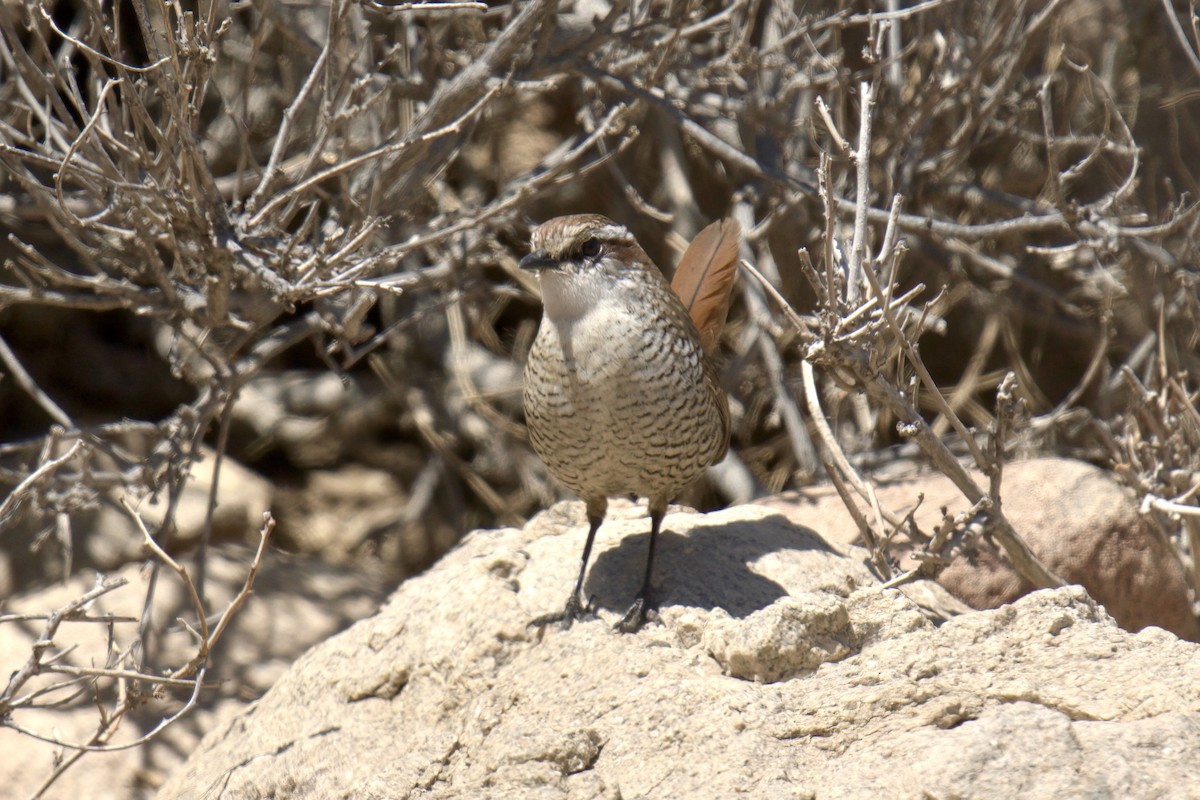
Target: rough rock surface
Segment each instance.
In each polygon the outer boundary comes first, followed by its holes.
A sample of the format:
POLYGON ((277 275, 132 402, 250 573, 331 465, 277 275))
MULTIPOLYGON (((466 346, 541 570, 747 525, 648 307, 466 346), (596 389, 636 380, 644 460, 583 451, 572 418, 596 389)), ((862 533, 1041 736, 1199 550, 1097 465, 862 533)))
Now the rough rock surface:
POLYGON ((748 505, 709 515, 671 513, 660 550, 660 621, 631 636, 610 630, 637 588, 649 524, 642 509, 618 505, 601 531, 586 587, 601 617, 569 628, 530 626, 530 620, 559 608, 570 588, 586 529, 579 503, 556 505, 524 528, 474 532, 428 572, 405 583, 379 613, 307 652, 261 701, 211 732, 159 798, 734 798, 1082 797, 1183 798, 1200 794, 1200 647, 1153 627, 1136 634, 1122 630, 1078 587, 1039 592, 998 610, 965 614, 935 628, 903 594, 871 587, 859 551, 838 552, 773 511, 748 505))
MULTIPOLYGON (((1185 574, 1164 538, 1140 517, 1135 495, 1108 473, 1084 462, 1058 458, 1041 458, 1005 465, 1001 496, 1005 514, 1042 562, 1066 581, 1083 585, 1125 629, 1136 631, 1151 624, 1193 641, 1200 640, 1200 626, 1189 600, 1185 574)), ((1014 571, 994 543, 982 540, 968 557, 956 560, 939 575, 939 582, 956 597, 975 609, 995 608, 1035 589, 1014 571)), ((879 502, 902 515, 915 509, 915 520, 926 530, 932 530, 946 507, 952 515, 970 506, 947 477, 937 474, 877 485, 879 502)), ((857 529, 836 493, 826 486, 770 498, 764 504, 782 511, 791 520, 846 543, 856 540, 857 529)), ((982 486, 987 481, 976 475, 982 486)))

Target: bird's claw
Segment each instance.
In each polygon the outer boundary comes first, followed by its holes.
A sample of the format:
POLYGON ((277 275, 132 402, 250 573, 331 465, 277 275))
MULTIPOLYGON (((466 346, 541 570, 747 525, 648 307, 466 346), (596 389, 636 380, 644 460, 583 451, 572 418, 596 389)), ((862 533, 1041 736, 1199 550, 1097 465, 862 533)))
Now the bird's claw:
POLYGON ((655 616, 654 610, 648 600, 643 596, 638 596, 619 622, 614 626, 614 630, 623 633, 637 633, 649 619, 655 616))
POLYGON ((590 598, 587 605, 581 603, 577 594, 573 594, 562 611, 540 616, 531 621, 527 627, 541 627, 553 623, 559 623, 563 630, 568 630, 574 622, 587 619, 594 619, 596 615, 594 608, 594 598, 590 598))

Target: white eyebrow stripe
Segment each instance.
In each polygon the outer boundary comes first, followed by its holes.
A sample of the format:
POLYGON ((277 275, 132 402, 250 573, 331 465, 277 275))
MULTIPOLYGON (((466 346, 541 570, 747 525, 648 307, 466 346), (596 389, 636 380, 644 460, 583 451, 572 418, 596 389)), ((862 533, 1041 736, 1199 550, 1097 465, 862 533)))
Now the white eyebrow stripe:
POLYGON ((626 244, 632 244, 634 240, 628 229, 623 226, 614 224, 601 227, 594 230, 593 235, 597 238, 609 241, 614 241, 626 244))

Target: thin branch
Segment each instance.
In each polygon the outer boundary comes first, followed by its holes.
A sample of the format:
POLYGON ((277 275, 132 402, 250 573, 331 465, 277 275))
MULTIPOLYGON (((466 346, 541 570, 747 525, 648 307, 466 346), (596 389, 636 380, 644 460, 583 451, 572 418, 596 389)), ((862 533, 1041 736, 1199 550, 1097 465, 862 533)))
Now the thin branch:
POLYGON ((53 645, 53 640, 62 622, 81 612, 96 599, 127 584, 129 579, 121 577, 103 579, 89 591, 69 602, 50 614, 39 638, 34 642, 31 655, 24 665, 12 674, 5 689, 0 695, 0 722, 8 725, 14 696, 29 680, 42 670, 42 659, 47 649, 53 645))
MULTIPOLYGON (((854 155, 856 171, 856 203, 852 244, 850 249, 846 279, 846 299, 851 306, 858 305, 864 268, 871 269, 869 264, 864 267, 866 256, 866 240, 867 214, 870 203, 869 189, 871 133, 875 88, 872 83, 864 81, 859 84, 860 104, 860 120, 858 145, 854 155)), ((894 225, 897 214, 889 217, 889 224, 894 225)))
POLYGON ((1174 10, 1171 0, 1161 0, 1165 15, 1170 23, 1172 30, 1196 73, 1200 76, 1200 57, 1193 48, 1174 10))
POLYGON ((365 0, 362 4, 370 8, 382 11, 428 14, 462 11, 486 12, 489 8, 485 2, 409 2, 393 4, 382 3, 375 0, 365 0))
MULTIPOLYGON (((308 100, 329 58, 333 40, 333 36, 327 34, 325 42, 305 81, 283 114, 266 167, 262 171, 260 182, 251 194, 246 203, 246 209, 252 212, 258 208, 262 201, 264 195, 279 172, 279 164, 286 148, 291 139, 291 132, 300 109, 308 100)), ((332 3, 329 12, 331 16, 336 13, 337 3, 332 3)))
MULTIPOLYGON (((72 460, 82 453, 86 453, 87 445, 80 439, 75 439, 67 450, 60 456, 44 461, 17 485, 0 506, 0 527, 6 523, 24 494, 44 477, 55 471, 64 464, 72 460)), ((5 347, 4 342, 0 338, 0 348, 5 347)))
POLYGON ((40 388, 23 366, 2 336, 0 336, 0 360, 6 365, 21 388, 58 424, 66 428, 73 428, 77 427, 69 415, 40 388))
POLYGON ((261 225, 265 218, 273 214, 279 207, 324 181, 374 160, 425 144, 461 131, 466 122, 480 112, 502 88, 503 84, 495 84, 460 116, 445 126, 421 135, 378 147, 348 159, 315 174, 275 196, 246 222, 246 227, 252 229, 261 225))

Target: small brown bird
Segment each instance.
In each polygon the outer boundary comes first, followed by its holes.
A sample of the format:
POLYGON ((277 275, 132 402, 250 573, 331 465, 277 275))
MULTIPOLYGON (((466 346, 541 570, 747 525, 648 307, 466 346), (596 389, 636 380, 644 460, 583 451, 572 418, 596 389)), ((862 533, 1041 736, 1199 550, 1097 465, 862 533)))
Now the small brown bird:
POLYGON ((644 580, 636 599, 616 628, 626 632, 638 631, 652 602, 651 581, 656 541, 669 501, 726 454, 730 438, 729 405, 711 361, 731 300, 740 234, 738 223, 730 218, 709 226, 690 244, 670 285, 627 229, 604 216, 588 214, 553 218, 533 230, 531 253, 521 260, 520 267, 538 271, 544 306, 543 318, 525 370, 524 406, 532 445, 554 477, 585 500, 590 527, 576 584, 561 617, 568 625, 586 612, 580 596, 595 535, 605 517, 608 496, 646 495, 652 520, 644 580))

